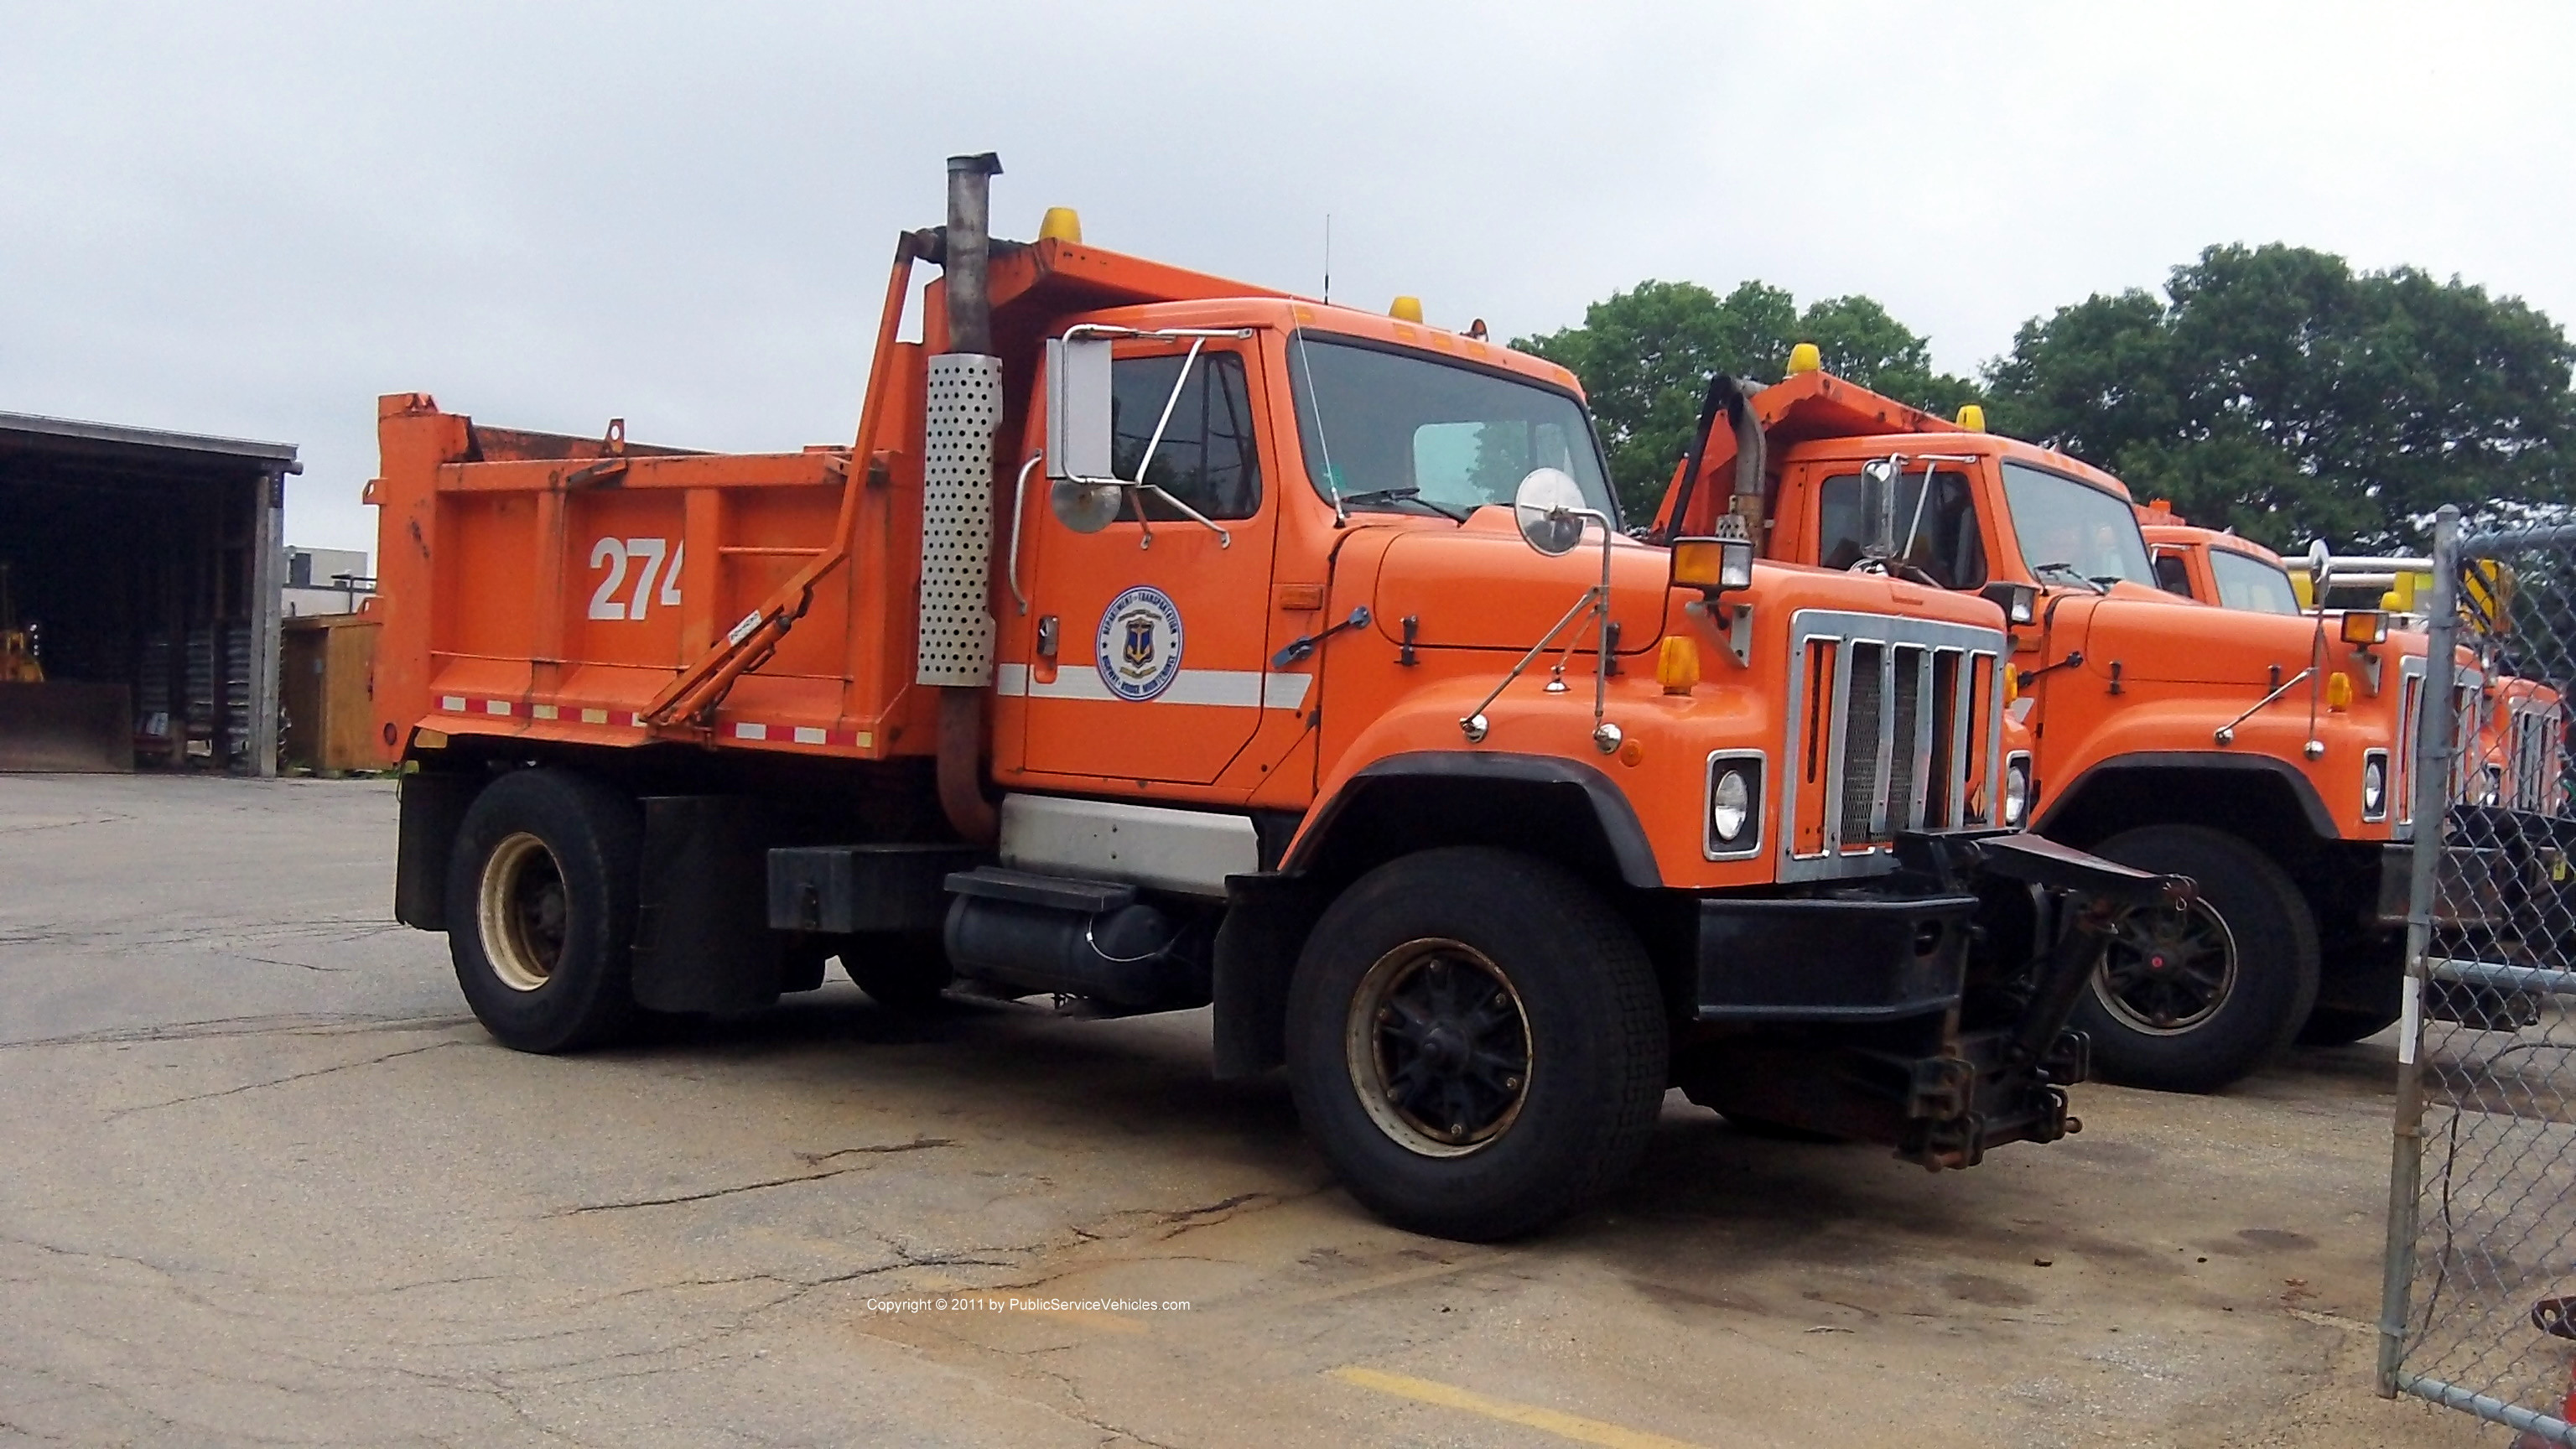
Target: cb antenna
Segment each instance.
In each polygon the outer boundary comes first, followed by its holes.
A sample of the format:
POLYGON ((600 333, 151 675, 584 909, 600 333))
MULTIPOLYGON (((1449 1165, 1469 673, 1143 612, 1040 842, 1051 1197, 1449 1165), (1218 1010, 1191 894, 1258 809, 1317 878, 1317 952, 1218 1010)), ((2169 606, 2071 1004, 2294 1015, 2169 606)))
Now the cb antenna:
POLYGON ((1322 301, 1328 305, 1330 301, 1331 266, 1331 216, 1328 212, 1324 219, 1324 248, 1322 301))

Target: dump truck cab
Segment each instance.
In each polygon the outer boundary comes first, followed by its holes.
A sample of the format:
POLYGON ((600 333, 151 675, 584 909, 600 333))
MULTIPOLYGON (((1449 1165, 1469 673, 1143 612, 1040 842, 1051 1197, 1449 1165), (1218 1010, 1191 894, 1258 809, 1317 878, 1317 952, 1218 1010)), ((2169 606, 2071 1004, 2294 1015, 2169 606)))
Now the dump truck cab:
MULTIPOLYGON (((2010 614, 2016 710, 2036 736, 2027 786, 2038 831, 2111 857, 2191 874, 2205 885, 2191 922, 2123 932, 2077 1014, 2108 1071, 2133 1083, 2208 1091, 2251 1071, 2301 1032, 2311 1041, 2353 1040, 2397 1018, 2409 817, 2405 749, 2421 686, 2423 639, 2366 610, 2328 618, 2279 609, 2196 608, 2175 593, 2128 490, 2114 476, 2054 451, 1921 412, 1814 369, 1773 386, 1712 388, 1711 424, 1665 500, 1658 537, 1704 530, 1729 513, 1758 525, 1766 558, 1880 573, 1997 599, 2010 614)), ((2186 581, 2225 596, 2224 570, 2275 568, 2241 539, 2165 534, 2186 581)))
POLYGON ((381 738, 406 768, 396 906, 405 922, 446 933, 468 1003, 505 1044, 547 1052, 613 1039, 641 1012, 739 1009, 818 985, 830 957, 884 1004, 923 1004, 951 984, 1114 1014, 1210 1007, 1220 1077, 1285 1067, 1306 1126, 1357 1196, 1396 1223, 1463 1237, 1496 1237, 1544 1223, 1606 1187, 1633 1162, 1669 1085, 1736 1117, 1886 1144, 1927 1167, 1968 1167, 1998 1144, 2062 1137, 2087 1048, 2065 1023, 2115 912, 2151 903, 2180 915, 2188 883, 2097 860, 2012 829, 2004 620, 1991 601, 1885 577, 1756 562, 1741 538, 1650 545, 1625 537, 1576 379, 1481 338, 1310 301, 1085 245, 1068 217, 1021 245, 984 234, 985 157, 952 160, 949 224, 901 240, 855 444, 732 457, 488 428, 414 393, 383 400, 381 738), (896 340, 917 263, 936 262, 920 344, 896 340))
POLYGON ((2258 543, 2232 533, 2188 524, 2160 500, 2138 507, 2138 517, 2158 586, 2177 596, 2216 606, 2288 616, 2303 613, 2306 607, 2292 574, 2280 555, 2258 543))

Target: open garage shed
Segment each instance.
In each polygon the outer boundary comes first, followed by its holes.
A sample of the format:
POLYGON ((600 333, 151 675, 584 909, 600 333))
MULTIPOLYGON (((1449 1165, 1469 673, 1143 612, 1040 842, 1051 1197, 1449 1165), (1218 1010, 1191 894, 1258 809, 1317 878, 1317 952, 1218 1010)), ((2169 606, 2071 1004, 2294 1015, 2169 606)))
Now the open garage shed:
POLYGON ((273 775, 277 756, 282 501, 285 476, 302 471, 295 446, 0 413, 0 559, 16 624, 27 632, 43 681, 0 683, 0 770, 214 769, 273 775))

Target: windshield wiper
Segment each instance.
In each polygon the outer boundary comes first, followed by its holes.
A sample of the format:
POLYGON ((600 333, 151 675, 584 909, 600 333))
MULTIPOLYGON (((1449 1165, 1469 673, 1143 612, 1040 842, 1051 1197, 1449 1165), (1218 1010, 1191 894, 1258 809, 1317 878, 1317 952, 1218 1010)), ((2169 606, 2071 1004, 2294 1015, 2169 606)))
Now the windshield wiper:
POLYGON ((2054 575, 2078 584, 2097 594, 2107 594, 2109 590, 2104 582, 2084 575, 2070 563, 2061 561, 2035 564, 2030 567, 2034 575, 2043 577, 2054 575))
POLYGON ((1350 505, 1362 505, 1375 502, 1406 502, 1421 506, 1461 524, 1467 521, 1468 513, 1452 511, 1450 507, 1421 496, 1418 487, 1390 487, 1341 495, 1341 502, 1350 505))

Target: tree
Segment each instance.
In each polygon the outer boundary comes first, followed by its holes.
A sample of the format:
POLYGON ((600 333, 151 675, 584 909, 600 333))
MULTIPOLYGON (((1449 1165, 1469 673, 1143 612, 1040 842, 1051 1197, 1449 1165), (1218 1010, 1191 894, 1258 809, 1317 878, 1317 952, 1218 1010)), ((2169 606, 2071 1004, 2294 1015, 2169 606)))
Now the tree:
POLYGON ((1987 365, 1994 424, 2117 473, 2141 499, 2167 496, 2184 516, 2291 551, 2322 535, 2341 550, 2416 548, 2422 524, 2443 502, 2497 520, 2554 509, 2576 498, 2560 444, 2576 440, 2575 352, 2559 326, 2519 300, 2408 268, 2358 274, 2330 253, 2278 245, 2212 247, 2173 271, 2162 298, 2138 290, 2091 298, 2021 327, 2008 354, 1987 365))
POLYGON ((1790 349, 1802 340, 1817 344, 1827 370, 1916 406, 1946 414, 1978 394, 1975 383, 1933 371, 1926 343, 1866 296, 1821 299, 1800 311, 1790 293, 1755 281, 1744 282, 1723 298, 1697 283, 1650 281, 1587 307, 1583 325, 1514 341, 1513 347, 1559 362, 1583 380, 1624 512, 1631 520, 1651 516, 1691 435, 1710 375, 1720 372, 1774 380, 1782 375, 1790 349))

